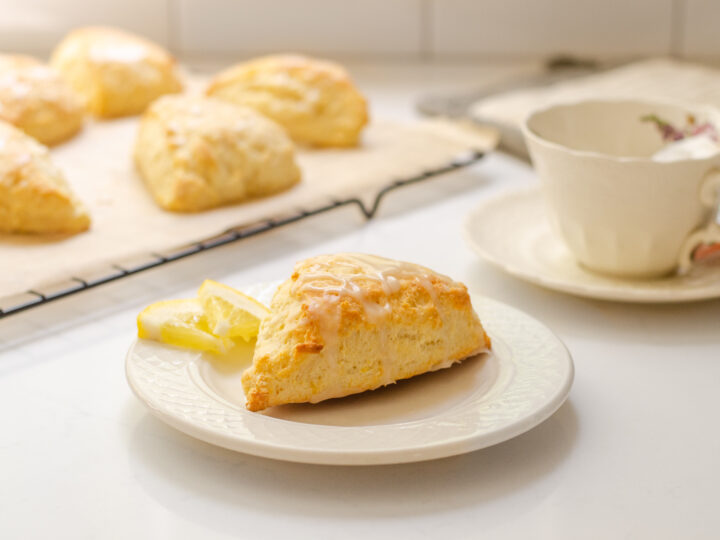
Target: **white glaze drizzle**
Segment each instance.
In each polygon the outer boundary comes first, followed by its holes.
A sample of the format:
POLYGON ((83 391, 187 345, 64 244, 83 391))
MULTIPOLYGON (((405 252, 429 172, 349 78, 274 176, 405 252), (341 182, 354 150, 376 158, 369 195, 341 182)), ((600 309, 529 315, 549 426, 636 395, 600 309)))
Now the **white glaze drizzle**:
MULTIPOLYGON (((400 281, 404 279, 417 281, 428 293, 433 303, 437 300, 430 276, 422 267, 412 264, 364 254, 341 254, 333 257, 332 265, 349 270, 347 275, 332 274, 322 269, 325 265, 318 263, 299 275, 293 286, 293 293, 314 293, 326 297, 351 296, 362 306, 370 322, 377 322, 391 313, 388 297, 400 290, 400 281), (381 305, 367 298, 366 293, 360 282, 369 280, 379 283, 385 295, 385 302, 381 305)), ((448 277, 437 275, 443 280, 451 281, 448 277)))
MULTIPOLYGON (((339 362, 333 361, 339 353, 340 310, 338 305, 342 297, 349 297, 355 300, 362 308, 368 321, 372 324, 380 323, 391 316, 392 312, 389 297, 401 290, 401 280, 411 280, 417 282, 428 294, 432 303, 437 307, 437 299, 429 271, 417 265, 366 254, 340 254, 332 257, 332 265, 341 272, 335 273, 327 272, 328 263, 320 261, 299 273, 292 287, 292 293, 297 296, 303 296, 309 313, 318 323, 324 344, 323 351, 331 361, 334 369, 339 370, 339 362), (367 291, 363 286, 363 282, 372 281, 380 285, 384 294, 380 303, 367 297, 367 291), (343 274, 342 269, 347 270, 347 274, 343 274)), ((390 368, 391 356, 387 347, 382 348, 388 351, 388 355, 380 359, 383 372, 384 384, 394 382, 390 368)), ((380 339, 386 341, 388 332, 379 325, 380 339)), ((437 278, 451 282, 450 278, 434 273, 437 278)), ((340 372, 334 380, 341 380, 340 372)), ((327 394, 333 394, 334 390, 329 390, 327 394)), ((327 396, 318 396, 319 400, 327 396)))

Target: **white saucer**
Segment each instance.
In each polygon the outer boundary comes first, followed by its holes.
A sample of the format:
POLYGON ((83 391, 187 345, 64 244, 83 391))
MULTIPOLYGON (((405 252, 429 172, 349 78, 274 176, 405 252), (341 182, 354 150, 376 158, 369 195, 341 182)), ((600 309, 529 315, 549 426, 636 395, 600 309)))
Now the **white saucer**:
POLYGON ((363 465, 414 462, 465 453, 499 443, 527 431, 552 415, 566 399, 572 383, 574 370, 570 355, 560 340, 540 322, 509 306, 478 296, 472 296, 473 304, 493 342, 493 351, 467 360, 451 368, 413 378, 375 391, 313 405, 307 404, 276 407, 259 414, 246 411, 240 377, 252 354, 250 346, 234 363, 220 362, 207 355, 143 340, 135 341, 127 355, 126 372, 130 387, 152 413, 170 425, 191 436, 225 448, 270 458, 309 463, 344 465, 363 465))
POLYGON ((484 259, 512 275, 548 288, 586 297, 632 302, 681 302, 702 300, 720 297, 720 266, 717 262, 700 264, 687 275, 648 280, 637 280, 608 277, 587 270, 578 264, 562 240, 552 229, 539 187, 508 192, 484 202, 470 213, 465 223, 465 236, 470 247, 484 259))

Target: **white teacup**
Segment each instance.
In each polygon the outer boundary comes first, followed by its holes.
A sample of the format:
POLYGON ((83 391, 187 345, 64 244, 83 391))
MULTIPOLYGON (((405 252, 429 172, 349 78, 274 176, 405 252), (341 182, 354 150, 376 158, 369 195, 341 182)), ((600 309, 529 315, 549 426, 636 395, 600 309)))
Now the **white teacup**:
POLYGON ((708 121, 720 129, 720 111, 710 108, 677 104, 623 100, 590 100, 576 103, 557 105, 533 112, 526 120, 523 129, 532 160, 542 182, 544 194, 556 227, 579 262, 590 269, 612 275, 632 277, 652 277, 690 269, 693 250, 700 244, 720 241, 720 228, 715 221, 718 188, 720 184, 720 153, 704 158, 688 158, 665 162, 654 161, 651 156, 666 145, 655 126, 640 119, 651 113, 678 126, 684 126, 690 113, 700 122, 708 121))

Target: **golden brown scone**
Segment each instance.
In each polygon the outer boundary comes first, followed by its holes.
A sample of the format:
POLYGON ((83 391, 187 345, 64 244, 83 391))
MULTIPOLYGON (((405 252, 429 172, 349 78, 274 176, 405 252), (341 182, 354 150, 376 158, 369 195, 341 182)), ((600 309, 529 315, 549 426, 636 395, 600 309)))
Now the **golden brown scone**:
POLYGON ((181 211, 198 211, 251 198, 272 194, 290 187, 300 180, 300 171, 295 162, 293 143, 278 125, 251 109, 237 106, 210 98, 181 95, 163 97, 152 104, 142 118, 134 152, 136 166, 158 205, 168 210, 181 211))
POLYGON ((169 53, 157 45, 143 38, 117 29, 100 27, 88 27, 75 30, 68 34, 54 50, 51 59, 51 64, 85 100, 88 111, 99 117, 117 117, 142 113, 150 103, 161 95, 180 92, 182 87, 175 61, 169 53))
POLYGON ((0 121, 0 232, 19 233, 77 233, 88 229, 90 220, 85 208, 72 193, 62 173, 51 161, 48 149, 10 124, 0 121))
POLYGON ((368 255, 347 253, 314 257, 298 263, 291 278, 280 286, 271 303, 271 314, 261 323, 252 365, 243 373, 242 382, 249 411, 256 411, 285 403, 316 402, 370 390, 426 372, 445 368, 468 357, 489 349, 490 341, 472 307, 470 298, 464 285, 418 265, 368 255))
POLYGON ((12 124, 44 144, 51 145, 67 140, 74 135, 82 128, 85 111, 81 100, 57 72, 30 56, 18 55, 0 54, 0 119, 12 124))
POLYGON ((236 65, 217 75, 208 88, 207 94, 238 104, 252 107, 282 125, 294 141, 320 147, 342 147, 355 146, 368 119, 366 100, 355 87, 345 69, 335 63, 294 55, 278 55, 264 57, 236 65))

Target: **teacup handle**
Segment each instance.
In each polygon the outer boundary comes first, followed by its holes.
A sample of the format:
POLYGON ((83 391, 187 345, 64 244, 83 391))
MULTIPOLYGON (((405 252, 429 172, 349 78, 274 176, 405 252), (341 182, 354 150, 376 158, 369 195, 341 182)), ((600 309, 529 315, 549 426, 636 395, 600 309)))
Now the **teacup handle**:
POLYGON ((709 222, 704 226, 691 233, 684 243, 680 253, 678 269, 679 273, 684 274, 690 270, 693 264, 693 254, 697 247, 704 244, 711 244, 716 242, 720 242, 720 224, 717 223, 717 210, 720 203, 720 168, 714 168, 707 172, 701 186, 699 195, 702 204, 711 209, 715 210, 709 222))

